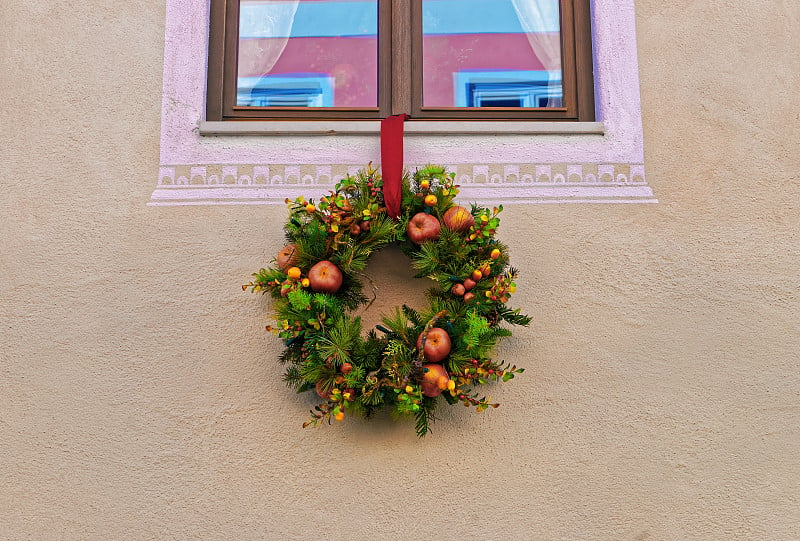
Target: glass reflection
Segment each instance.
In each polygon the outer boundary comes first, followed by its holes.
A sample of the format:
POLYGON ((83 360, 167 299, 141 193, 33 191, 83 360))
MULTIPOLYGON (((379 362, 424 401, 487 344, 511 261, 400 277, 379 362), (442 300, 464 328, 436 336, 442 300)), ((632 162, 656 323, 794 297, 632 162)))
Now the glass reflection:
POLYGON ((510 107, 533 108, 562 106, 562 85, 559 0, 423 0, 423 107, 510 107))
POLYGON ((237 105, 260 107, 377 107, 377 0, 240 0, 237 105))

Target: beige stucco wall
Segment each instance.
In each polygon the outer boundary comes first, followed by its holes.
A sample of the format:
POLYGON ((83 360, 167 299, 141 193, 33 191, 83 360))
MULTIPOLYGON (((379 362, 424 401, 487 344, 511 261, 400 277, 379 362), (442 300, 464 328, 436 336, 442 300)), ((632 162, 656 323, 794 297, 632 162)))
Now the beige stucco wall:
MULTIPOLYGON (((544 205, 508 207, 502 233, 523 273, 515 303, 535 317, 535 324, 504 343, 504 355, 528 367, 523 377, 492 390, 503 407, 478 416, 459 408, 445 411, 431 436, 419 442, 409 426, 382 419, 303 431, 300 426, 312 401, 290 394, 280 382, 276 339, 263 331, 265 306, 239 287, 280 245, 284 208, 261 206, 147 208, 158 163, 164 4, 155 0, 117 2, 48 0, 0 6, 0 539, 536 539, 549 540, 800 539, 800 278, 800 155, 799 151, 800 5, 795 2, 638 0, 637 16, 647 177, 660 205, 544 205)), ((387 293, 373 309, 387 309, 410 293, 387 293)))

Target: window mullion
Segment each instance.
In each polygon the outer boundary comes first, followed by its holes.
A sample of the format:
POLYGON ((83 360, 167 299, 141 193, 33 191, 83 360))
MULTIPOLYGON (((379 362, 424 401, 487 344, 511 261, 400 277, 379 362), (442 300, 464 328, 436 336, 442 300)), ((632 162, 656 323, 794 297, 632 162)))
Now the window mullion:
POLYGON ((412 79, 411 46, 412 33, 411 18, 411 0, 391 0, 391 90, 391 114, 411 114, 411 89, 412 79))
POLYGON ((574 19, 575 23, 574 50, 576 66, 576 75, 578 107, 578 120, 592 123, 595 119, 593 70, 592 36, 591 23, 591 10, 589 0, 574 0, 574 19))

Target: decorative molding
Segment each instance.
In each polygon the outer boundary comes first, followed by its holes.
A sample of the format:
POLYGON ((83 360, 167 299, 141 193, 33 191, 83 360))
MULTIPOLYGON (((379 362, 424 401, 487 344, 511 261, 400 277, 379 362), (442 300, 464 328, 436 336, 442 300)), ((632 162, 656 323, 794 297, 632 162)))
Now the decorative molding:
MULTIPOLYGON (((456 173, 456 178, 461 187, 460 199, 484 204, 507 203, 658 203, 646 181, 643 164, 578 164, 554 163, 550 164, 469 164, 447 165, 448 170, 456 173)), ((158 184, 148 204, 154 206, 255 204, 282 204, 287 197, 292 198, 302 195, 317 197, 327 192, 341 179, 362 169, 363 165, 338 164, 334 165, 161 165, 158 184)), ((408 167, 413 171, 418 165, 408 167)))

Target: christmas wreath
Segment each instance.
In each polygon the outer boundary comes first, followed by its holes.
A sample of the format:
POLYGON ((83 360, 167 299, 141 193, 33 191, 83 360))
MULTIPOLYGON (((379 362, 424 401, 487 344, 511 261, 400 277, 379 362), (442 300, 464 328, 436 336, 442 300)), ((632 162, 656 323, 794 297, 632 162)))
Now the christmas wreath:
POLYGON ((340 181, 332 192, 316 201, 302 197, 286 201, 291 213, 285 227, 287 245, 278 252, 274 266, 258 271, 244 289, 271 294, 276 326, 266 326, 286 343, 279 360, 286 365, 285 382, 299 392, 313 391, 324 401, 313 409, 305 428, 353 414, 367 417, 386 407, 398 416, 414 416, 419 437, 429 432, 437 403, 463 404, 479 412, 498 405, 474 389, 492 381, 508 381, 524 369, 492 358, 498 341, 512 332, 500 324, 527 325, 531 319, 506 305, 515 289, 516 270, 508 266, 508 248, 495 238, 501 207, 489 209, 474 205, 469 209, 453 203, 458 191, 454 175, 437 166, 428 166, 402 178, 399 193, 399 211, 393 220, 387 211, 382 177, 372 166, 340 181), (429 277, 435 285, 425 293, 429 306, 419 310, 403 305, 382 318, 382 324, 362 335, 361 319, 349 313, 371 301, 364 293, 365 268, 371 254, 396 241, 410 258, 418 277, 429 277))

